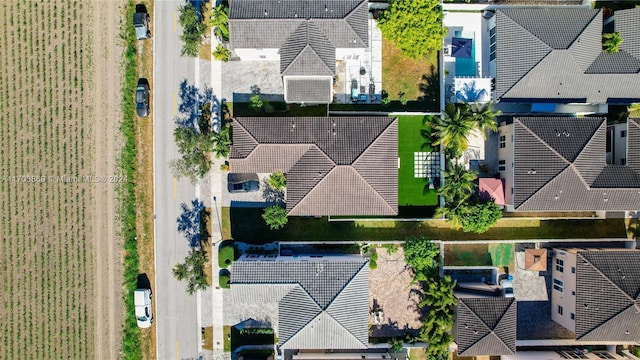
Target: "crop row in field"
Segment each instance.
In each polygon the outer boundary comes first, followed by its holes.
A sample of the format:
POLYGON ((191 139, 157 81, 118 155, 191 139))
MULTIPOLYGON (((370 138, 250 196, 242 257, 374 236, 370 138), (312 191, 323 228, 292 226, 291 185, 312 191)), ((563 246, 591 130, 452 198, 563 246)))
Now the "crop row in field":
POLYGON ((53 181, 59 175, 75 176, 90 175, 92 154, 91 107, 86 105, 90 80, 90 44, 87 18, 91 13, 91 3, 82 1, 56 0, 52 1, 0 1, 0 22, 2 26, 0 61, 0 105, 3 115, 0 125, 0 140, 2 144, 0 198, 4 212, 0 212, 1 239, 0 252, 0 325, 2 357, 9 359, 62 359, 93 358, 94 320, 95 310, 88 301, 93 293, 91 226, 92 184, 53 181))

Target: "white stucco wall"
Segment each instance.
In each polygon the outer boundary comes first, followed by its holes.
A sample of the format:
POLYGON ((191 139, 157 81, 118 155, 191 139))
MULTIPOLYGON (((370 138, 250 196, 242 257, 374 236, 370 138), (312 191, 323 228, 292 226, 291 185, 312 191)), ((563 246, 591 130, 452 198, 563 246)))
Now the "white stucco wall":
POLYGON ((259 60, 269 61, 280 60, 279 52, 278 48, 253 49, 242 48, 244 49, 234 49, 235 54, 243 61, 261 61, 259 60))
MULTIPOLYGON (((504 179, 505 203, 508 205, 513 205, 513 194, 514 160, 513 154, 514 150, 513 135, 513 124, 499 126, 498 133, 498 141, 502 135, 505 137, 505 147, 500 149, 500 144, 498 144, 498 161, 505 161, 505 171, 500 171, 500 177, 504 179)), ((499 164, 497 168, 501 168, 499 164)))
POLYGON ((552 260, 552 271, 551 310, 551 316, 552 320, 575 333, 575 320, 571 320, 571 313, 575 314, 576 301, 575 297, 576 283, 576 274, 571 271, 576 268, 576 250, 555 249, 552 260), (553 289, 553 279, 557 279, 563 282, 563 292, 553 289), (564 261, 564 270, 561 272, 557 270, 556 261, 559 259, 564 261), (563 310, 562 316, 558 312, 558 306, 562 306, 563 310))
POLYGON ((618 165, 622 165, 621 160, 627 158, 627 137, 621 137, 623 131, 628 134, 628 128, 626 123, 621 124, 616 124, 609 127, 608 126, 608 130, 613 130, 613 134, 612 139, 613 143, 614 151, 612 155, 613 164, 618 165))

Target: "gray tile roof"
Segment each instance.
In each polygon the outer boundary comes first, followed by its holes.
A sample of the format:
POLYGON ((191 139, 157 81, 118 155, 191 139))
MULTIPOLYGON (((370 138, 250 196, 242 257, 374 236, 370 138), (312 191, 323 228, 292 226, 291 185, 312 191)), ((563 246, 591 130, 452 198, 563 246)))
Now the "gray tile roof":
POLYGON ((325 35, 335 48, 363 48, 368 46, 368 2, 364 0, 325 0, 321 1, 311 0, 235 0, 230 2, 229 24, 231 37, 230 41, 233 48, 279 48, 299 25, 307 21, 317 26, 325 35))
POLYGON ((576 339, 582 341, 638 341, 640 337, 640 250, 625 250, 607 251, 579 251, 577 260, 576 273, 576 304, 575 331, 576 339))
POLYGON ((290 215, 397 215, 397 188, 398 184, 397 163, 398 150, 397 121, 387 117, 330 117, 326 118, 306 117, 302 118, 238 118, 234 124, 232 152, 230 158, 230 166, 233 172, 269 172, 280 170, 288 174, 287 209, 290 215), (233 149, 237 141, 240 145, 238 150, 233 149), (250 147, 254 140, 258 145, 250 147))
POLYGON ((280 63, 282 75, 286 75, 297 76, 301 75, 322 76, 333 76, 335 72, 335 49, 329 41, 315 24, 308 22, 303 22, 289 37, 280 49, 280 53, 281 59, 280 63))
MULTIPOLYGON (((277 329, 280 346, 285 349, 362 349, 368 346, 368 282, 369 272, 367 260, 353 255, 327 258, 280 258, 272 260, 241 260, 234 262, 231 268, 231 291, 235 292, 238 287, 241 296, 247 294, 247 287, 254 287, 268 290, 273 288, 280 297, 278 300, 277 329), (295 285, 290 288, 283 288, 283 284, 295 285), (289 290, 286 294, 282 294, 282 289, 289 290)), ((251 307, 256 302, 260 303, 266 299, 237 296, 236 300, 248 303, 237 305, 251 307)))
MULTIPOLYGON (((514 160, 513 203, 515 210, 528 211, 581 211, 604 210, 635 210, 640 208, 640 177, 638 170, 630 166, 614 166, 606 164, 606 118, 532 117, 514 118, 514 160)), ((640 130, 634 120, 630 120, 628 142, 640 148, 640 130)), ((634 165, 638 162, 635 158, 632 145, 628 157, 634 165)))
POLYGON ((635 99, 640 100, 640 51, 636 51, 637 26, 633 25, 640 22, 640 11, 616 12, 616 30, 631 39, 627 47, 621 46, 621 52, 611 55, 602 52, 602 19, 601 10, 578 8, 565 9, 519 8, 499 9, 496 14, 496 97, 502 101, 522 101, 527 102, 540 101, 610 103, 628 103, 635 99), (621 12, 621 21, 617 18, 621 12))
POLYGON ((455 339, 458 346, 458 355, 463 356, 494 355, 507 355, 514 354, 516 349, 516 334, 517 306, 515 298, 494 297, 488 298, 468 298, 460 297, 458 301, 455 326, 455 339))
POLYGON ((332 102, 332 88, 333 82, 332 77, 294 77, 284 76, 285 88, 285 98, 286 102, 297 103, 324 103, 324 104, 332 102))

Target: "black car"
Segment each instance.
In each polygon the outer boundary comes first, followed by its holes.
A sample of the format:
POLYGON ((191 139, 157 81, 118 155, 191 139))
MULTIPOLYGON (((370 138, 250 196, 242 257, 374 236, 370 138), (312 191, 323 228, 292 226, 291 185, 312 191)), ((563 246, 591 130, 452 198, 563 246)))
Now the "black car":
POLYGON ((150 90, 149 85, 147 79, 139 79, 135 97, 136 103, 136 112, 139 117, 147 117, 149 114, 149 104, 150 90))

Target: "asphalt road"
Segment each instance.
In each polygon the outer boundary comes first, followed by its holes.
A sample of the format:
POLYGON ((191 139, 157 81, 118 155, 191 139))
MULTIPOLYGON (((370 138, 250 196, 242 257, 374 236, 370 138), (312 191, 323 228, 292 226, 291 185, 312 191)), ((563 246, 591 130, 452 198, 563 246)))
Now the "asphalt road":
POLYGON ((194 83, 195 59, 180 57, 181 42, 179 38, 182 30, 177 22, 178 15, 177 7, 185 1, 156 0, 154 15, 154 87, 153 91, 154 123, 154 166, 155 260, 155 275, 154 304, 156 308, 157 359, 189 359, 198 357, 198 330, 196 296, 187 294, 184 283, 175 280, 172 273, 173 266, 178 262, 183 262, 189 250, 187 240, 176 230, 176 220, 179 215, 180 204, 184 202, 188 203, 195 198, 195 187, 187 180, 176 181, 168 166, 169 161, 178 157, 177 149, 173 140, 174 118, 176 114, 178 102, 177 95, 180 82, 186 79, 190 83, 194 83))

